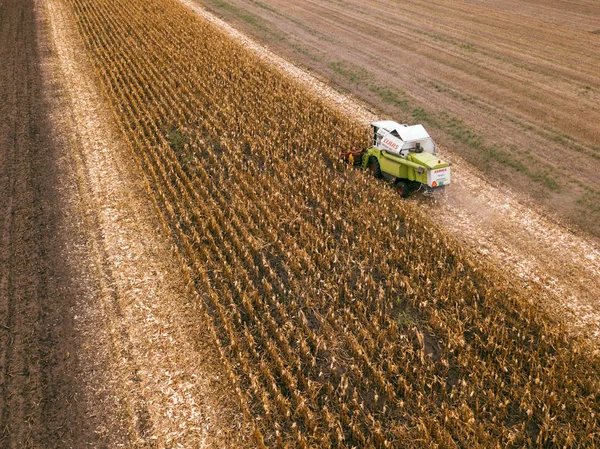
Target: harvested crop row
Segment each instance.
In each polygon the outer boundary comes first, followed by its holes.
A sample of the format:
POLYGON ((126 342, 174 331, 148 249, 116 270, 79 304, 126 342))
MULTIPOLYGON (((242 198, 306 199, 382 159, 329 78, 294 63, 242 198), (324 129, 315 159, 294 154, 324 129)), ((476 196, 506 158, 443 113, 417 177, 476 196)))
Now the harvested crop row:
POLYGON ((69 0, 95 67, 127 141, 145 173, 161 219, 180 251, 182 267, 196 293, 199 326, 209 326, 258 446, 393 447, 399 444, 483 447, 512 444, 597 444, 598 360, 587 355, 585 342, 571 341, 534 306, 533 292, 516 293, 499 273, 473 259, 410 204, 403 203, 379 183, 346 168, 336 158, 337 151, 366 145, 365 131, 256 58, 173 0, 69 0))

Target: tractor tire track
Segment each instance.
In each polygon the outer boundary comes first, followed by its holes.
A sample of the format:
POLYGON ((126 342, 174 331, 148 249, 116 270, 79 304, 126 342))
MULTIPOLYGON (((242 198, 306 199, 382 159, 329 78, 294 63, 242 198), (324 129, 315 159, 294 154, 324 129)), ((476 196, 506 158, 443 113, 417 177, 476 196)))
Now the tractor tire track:
POLYGON ((4 105, 0 117, 4 125, 0 139, 0 147, 6 149, 0 174, 3 195, 2 213, 3 221, 0 255, 2 269, 0 275, 0 294, 3 316, 1 344, 4 348, 2 362, 2 398, 0 424, 0 440, 8 447, 17 447, 14 442, 19 441, 22 447, 30 447, 32 443, 32 429, 20 424, 35 421, 36 405, 40 400, 39 381, 39 353, 30 349, 40 332, 34 317, 39 314, 39 292, 43 287, 36 277, 39 268, 39 255, 30 248, 36 245, 40 236, 36 231, 35 196, 37 186, 31 177, 33 154, 37 139, 35 133, 35 107, 32 100, 35 80, 33 53, 34 36, 28 31, 33 20, 33 10, 15 8, 10 2, 4 2, 0 25, 4 42, 2 57, 6 62, 2 71, 2 95, 4 105))

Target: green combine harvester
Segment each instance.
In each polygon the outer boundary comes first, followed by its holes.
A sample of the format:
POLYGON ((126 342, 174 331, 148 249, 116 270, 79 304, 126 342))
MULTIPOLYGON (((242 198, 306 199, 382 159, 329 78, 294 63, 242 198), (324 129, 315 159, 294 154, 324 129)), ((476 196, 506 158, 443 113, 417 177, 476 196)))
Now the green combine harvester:
POLYGON ((369 170, 377 178, 385 178, 393 182, 395 188, 402 197, 406 197, 414 191, 421 190, 427 195, 440 190, 450 184, 451 178, 450 164, 438 158, 434 142, 422 125, 411 125, 399 124, 393 121, 386 120, 372 123, 373 131, 373 145, 365 150, 353 151, 341 155, 350 163, 369 170))

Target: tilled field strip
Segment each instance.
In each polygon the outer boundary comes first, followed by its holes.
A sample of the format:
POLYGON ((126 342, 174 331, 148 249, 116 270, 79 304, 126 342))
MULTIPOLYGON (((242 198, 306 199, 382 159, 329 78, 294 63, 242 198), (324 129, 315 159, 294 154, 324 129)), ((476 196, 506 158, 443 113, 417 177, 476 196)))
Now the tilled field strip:
POLYGON ((411 204, 394 202, 393 194, 345 167, 321 148, 357 147, 365 142, 362 125, 352 122, 249 53, 210 24, 200 20, 175 1, 69 0, 93 63, 133 155, 143 169, 163 224, 176 244, 193 296, 198 326, 206 328, 217 346, 229 380, 258 446, 391 447, 405 441, 485 447, 510 440, 516 444, 580 441, 593 444, 596 402, 585 391, 596 388, 598 364, 583 340, 571 338, 534 305, 535 291, 516 294, 500 273, 475 259, 429 221, 411 204), (558 411, 568 402, 569 415, 558 411), (575 363, 588 356, 589 363, 575 363))
POLYGON ((0 6, 0 106, 0 444, 6 448, 29 447, 34 444, 34 433, 38 431, 43 375, 40 369, 41 356, 39 343, 44 331, 37 318, 42 312, 45 289, 43 278, 38 273, 43 270, 41 258, 41 215, 35 206, 39 199, 40 179, 35 177, 37 146, 46 141, 38 136, 41 130, 37 107, 40 83, 35 40, 35 18, 32 6, 22 7, 15 1, 4 1, 0 6), (24 422, 32 422, 31 428, 25 427, 24 422), (19 440, 23 446, 16 445, 19 440))

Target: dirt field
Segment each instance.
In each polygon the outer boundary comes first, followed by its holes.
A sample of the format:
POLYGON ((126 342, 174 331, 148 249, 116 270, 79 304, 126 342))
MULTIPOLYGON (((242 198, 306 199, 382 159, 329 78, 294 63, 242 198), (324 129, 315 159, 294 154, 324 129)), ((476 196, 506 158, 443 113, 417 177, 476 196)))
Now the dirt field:
POLYGON ((81 250, 65 254, 65 238, 68 234, 74 248, 85 246, 85 239, 76 222, 64 219, 74 208, 71 203, 72 193, 64 191, 70 180, 64 177, 58 162, 65 151, 51 136, 49 115, 50 107, 44 95, 45 85, 40 64, 49 51, 49 46, 37 47, 39 26, 32 2, 5 1, 0 4, 0 99, 0 214, 2 226, 0 249, 0 302, 2 322, 0 333, 0 382, 2 389, 0 400, 0 423, 2 447, 10 448, 52 446, 51 441, 79 442, 93 437, 94 419, 89 412, 84 390, 76 379, 79 368, 78 349, 82 342, 74 330, 75 323, 72 311, 77 310, 78 302, 90 301, 93 294, 87 282, 82 282, 88 275, 81 250))
POLYGON ((420 0, 400 3, 380 0, 286 2, 282 0, 202 0, 198 1, 241 29, 356 95, 381 111, 401 121, 424 123, 447 154, 451 152, 481 169, 493 184, 524 194, 554 214, 596 236, 600 236, 600 184, 597 173, 600 162, 600 71, 600 40, 599 5, 594 1, 559 2, 532 0, 526 2, 473 0, 432 2, 420 0))
POLYGON ((171 251, 151 213, 153 207, 142 193, 145 187, 129 167, 134 168, 93 77, 65 5, 57 1, 29 1, 7 0, 0 3, 0 251, 0 448, 166 447, 224 447, 246 441, 237 410, 229 408, 212 350, 201 330, 190 331, 184 298, 187 290, 174 264, 171 251))

